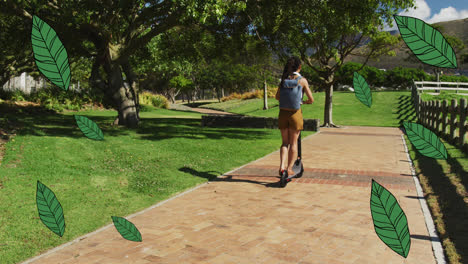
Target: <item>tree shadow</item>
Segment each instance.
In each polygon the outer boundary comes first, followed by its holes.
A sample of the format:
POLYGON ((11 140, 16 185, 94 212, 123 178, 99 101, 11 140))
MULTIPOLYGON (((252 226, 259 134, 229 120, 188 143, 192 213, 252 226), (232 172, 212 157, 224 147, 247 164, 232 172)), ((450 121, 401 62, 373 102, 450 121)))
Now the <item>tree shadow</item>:
MULTIPOLYGON (((468 208, 464 199, 467 199, 466 193, 465 195, 457 193, 456 186, 452 184, 446 175, 442 166, 434 159, 423 156, 416 151, 416 160, 418 160, 418 166, 421 170, 421 173, 428 179, 428 184, 434 192, 425 194, 426 199, 436 199, 440 207, 440 212, 445 229, 445 234, 439 234, 441 241, 448 239, 452 242, 457 252, 461 256, 460 263, 465 263, 468 259, 468 224, 468 208)), ((451 166, 451 170, 462 183, 466 190, 467 184, 467 174, 457 160, 448 155, 447 163, 451 166)))
MULTIPOLYGON (((3 104, 0 104, 0 111, 2 115, 0 118, 0 126, 9 128, 9 130, 17 130, 17 135, 49 136, 54 137, 63 137, 78 138, 83 137, 83 134, 79 128, 73 115, 66 115, 52 111, 40 106, 15 106, 3 104)), ((112 136, 127 135, 128 131, 114 127, 112 127, 113 117, 105 116, 94 116, 88 117, 99 126, 105 135, 112 136)))
POLYGON ((208 180, 213 182, 217 181, 232 182, 245 182, 262 185, 266 187, 273 188, 281 188, 279 182, 273 182, 275 183, 267 182, 260 182, 251 180, 241 179, 233 179, 229 176, 225 178, 217 178, 217 175, 223 174, 216 171, 198 171, 188 167, 183 167, 178 170, 199 177, 208 179, 208 180), (212 174, 212 172, 218 173, 216 174, 212 174))
POLYGON ((141 139, 150 140, 161 140, 173 138, 207 139, 225 139, 223 138, 250 140, 249 141, 261 139, 268 134, 264 129, 234 128, 227 127, 219 128, 205 127, 201 126, 201 119, 189 119, 179 118, 175 119, 161 118, 145 118, 136 132, 141 135, 141 139))
POLYGON ((404 121, 415 122, 417 122, 416 112, 415 111, 412 99, 410 95, 402 95, 398 97, 397 110, 392 113, 398 116, 396 117, 399 121, 399 125, 402 125, 404 121))
MULTIPOLYGON (((263 138, 268 133, 262 129, 217 128, 205 127, 201 127, 201 119, 187 118, 142 118, 138 128, 127 128, 112 125, 115 116, 102 115, 102 116, 93 115, 88 118, 96 123, 103 132, 105 137, 112 137, 128 135, 133 131, 140 135, 140 139, 147 140, 161 140, 173 138, 207 139, 221 139, 226 138, 250 140, 255 140, 263 138)), ((18 106, 14 105, 0 104, 0 127, 10 130, 16 130, 18 135, 25 135, 59 137, 80 138, 84 136, 79 128, 73 115, 57 113, 39 106, 18 106)))
POLYGON ((423 240, 427 240, 436 242, 441 241, 437 238, 439 237, 433 237, 422 235, 410 235, 411 238, 416 239, 423 240))

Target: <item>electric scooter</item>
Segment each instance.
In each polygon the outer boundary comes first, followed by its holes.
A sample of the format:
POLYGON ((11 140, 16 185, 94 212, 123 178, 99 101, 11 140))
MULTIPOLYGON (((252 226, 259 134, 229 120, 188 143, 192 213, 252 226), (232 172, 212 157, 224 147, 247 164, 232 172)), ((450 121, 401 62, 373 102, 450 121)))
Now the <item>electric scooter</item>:
POLYGON ((298 139, 298 155, 297 159, 294 164, 292 170, 294 171, 294 175, 289 176, 287 172, 287 170, 283 170, 281 174, 280 187, 285 187, 289 181, 290 182, 293 178, 298 178, 302 177, 303 171, 304 171, 301 156, 301 134, 300 132, 298 139))

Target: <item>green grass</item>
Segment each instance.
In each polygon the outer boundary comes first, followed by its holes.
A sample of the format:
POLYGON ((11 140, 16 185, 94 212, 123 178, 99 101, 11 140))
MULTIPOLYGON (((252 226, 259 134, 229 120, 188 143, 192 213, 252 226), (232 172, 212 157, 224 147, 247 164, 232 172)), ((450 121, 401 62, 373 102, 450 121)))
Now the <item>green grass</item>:
MULTIPOLYGON (((372 107, 369 108, 360 102, 352 92, 334 92, 333 97, 332 120, 336 125, 398 127, 401 116, 401 110, 399 113, 402 97, 406 98, 412 94, 408 91, 372 91, 372 107)), ((240 114, 268 117, 277 117, 279 112, 278 101, 273 98, 268 98, 269 110, 263 110, 263 99, 239 100, 235 100, 218 103, 203 105, 202 107, 215 109, 240 114)), ((312 93, 315 101, 312 105, 302 105, 304 119, 319 119, 323 125, 324 112, 325 92, 319 93, 312 93)))
POLYGON ((438 100, 440 101, 447 100, 449 105, 450 105, 452 99, 456 99, 458 101, 463 98, 467 99, 468 97, 468 96, 455 93, 455 91, 442 91, 437 95, 433 95, 428 93, 431 92, 435 92, 433 91, 427 91, 427 90, 423 92, 425 93, 420 93, 421 99, 424 101, 438 100))
POLYGON ((468 191, 468 158, 467 154, 445 141, 441 139, 447 150, 448 156, 448 160, 438 160, 426 157, 420 154, 409 141, 407 136, 405 136, 406 143, 411 158, 414 163, 418 177, 420 181, 428 204, 446 255, 448 259, 448 263, 455 264, 468 263, 468 224, 468 191))
MULTIPOLYGON (((4 158, 0 166, 0 263, 16 263, 34 256, 86 234, 112 222, 111 216, 126 216, 150 206, 173 195, 279 149, 281 142, 280 130, 264 129, 216 128, 200 127, 200 114, 194 113, 159 109, 141 113, 142 122, 138 129, 115 128, 110 125, 116 115, 115 111, 92 111, 58 114, 42 112, 35 108, 16 109, 0 103, 0 126, 7 128, 18 127, 17 135, 7 143, 4 158), (52 190, 63 207, 66 225, 64 236, 60 238, 45 227, 38 216, 35 198, 37 179, 52 190), (104 132, 105 141, 94 141, 86 138, 76 126, 73 114, 85 115, 97 123, 104 132)), ((313 133, 305 131, 303 137, 313 133)))

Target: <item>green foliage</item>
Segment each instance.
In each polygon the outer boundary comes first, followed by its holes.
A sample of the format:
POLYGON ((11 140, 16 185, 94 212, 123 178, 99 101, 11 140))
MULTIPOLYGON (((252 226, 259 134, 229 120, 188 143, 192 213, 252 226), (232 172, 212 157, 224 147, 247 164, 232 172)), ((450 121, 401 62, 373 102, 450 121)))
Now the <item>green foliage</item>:
POLYGON ((407 122, 403 122, 406 134, 411 142, 418 151, 424 156, 436 159, 447 159, 447 151, 444 145, 434 132, 426 128, 422 125, 415 123, 407 122))
POLYGON ((353 86, 355 91, 355 95, 358 100, 370 108, 372 104, 372 94, 368 85, 366 81, 359 73, 355 72, 354 75, 353 86))
POLYGON ((53 191, 43 184, 38 180, 37 182, 36 199, 36 203, 39 216, 44 225, 57 235, 62 237, 65 231, 65 221, 64 216, 63 209, 61 205, 53 191))
POLYGON ((411 241, 407 217, 393 194, 374 180, 372 178, 372 184, 370 204, 371 213, 375 231, 379 238, 390 248, 397 253, 405 258, 407 257, 411 246, 411 241))
POLYGON ((122 237, 128 240, 138 242, 142 242, 142 238, 141 234, 134 224, 124 218, 120 217, 113 216, 111 217, 112 219, 115 227, 122 237))
POLYGON ((78 115, 74 115, 77 124, 79 128, 83 133, 84 135, 90 139, 99 140, 104 140, 104 136, 102 131, 96 123, 88 118, 88 117, 78 115))
POLYGON ((412 80, 417 81, 428 80, 428 76, 422 69, 406 68, 401 67, 397 67, 388 72, 387 81, 387 87, 392 87, 398 89, 405 89, 411 87, 412 83, 412 80))
POLYGON ((32 48, 34 52, 35 61, 37 66, 41 72, 48 80, 64 90, 68 90, 70 82, 71 75, 67 52, 59 37, 53 28, 37 16, 33 16, 33 23, 31 37, 32 48))
POLYGON ((422 20, 412 17, 394 15, 395 19, 402 37, 408 47, 421 62, 437 67, 450 68, 457 68, 457 63, 455 53, 452 47, 442 34, 431 26, 426 23, 422 20))
POLYGON ((76 111, 81 109, 85 107, 85 105, 100 102, 95 100, 85 93, 80 93, 73 91, 64 91, 56 87, 52 88, 49 86, 28 95, 19 90, 11 91, 0 91, 0 98, 5 100, 20 101, 28 101, 41 104, 43 106, 48 109, 58 111, 68 110, 72 110, 76 111))
MULTIPOLYGON (((371 89, 375 87, 387 86, 389 84, 387 81, 387 72, 381 70, 377 68, 369 66, 364 66, 359 72, 362 77, 367 81, 371 89)), ((348 62, 341 67, 337 72, 336 78, 338 83, 345 85, 353 86, 353 80, 354 72, 358 71, 361 68, 362 64, 352 62, 348 62)))

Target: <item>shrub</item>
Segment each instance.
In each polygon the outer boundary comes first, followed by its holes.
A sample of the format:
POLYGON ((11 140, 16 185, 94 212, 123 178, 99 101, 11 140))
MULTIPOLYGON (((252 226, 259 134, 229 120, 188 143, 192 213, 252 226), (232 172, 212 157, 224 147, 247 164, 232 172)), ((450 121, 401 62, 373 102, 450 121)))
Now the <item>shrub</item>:
MULTIPOLYGON (((264 94, 264 93, 263 89, 259 89, 252 92, 245 92, 247 93, 240 94, 236 92, 233 93, 220 99, 223 102, 236 99, 242 99, 242 100, 259 98, 259 99, 263 98, 264 94)), ((267 97, 270 98, 275 98, 277 87, 273 86, 267 86, 267 97)))
POLYGON ((238 93, 235 92, 233 93, 226 97, 226 96, 222 98, 221 99, 222 103, 223 102, 236 99, 242 99, 242 95, 238 93))
POLYGON ((263 89, 262 91, 260 90, 256 90, 253 92, 247 92, 243 94, 242 94, 241 98, 243 99, 241 100, 252 99, 259 98, 263 98, 263 89))
POLYGON ((169 107, 169 102, 167 98, 162 95, 157 94, 153 94, 145 91, 146 92, 141 93, 140 96, 140 104, 142 104, 151 105, 155 107, 160 108, 168 109, 169 107))
POLYGON ((65 109, 72 110, 79 110, 86 104, 92 101, 87 94, 83 93, 79 93, 72 91, 64 91, 56 87, 47 87, 39 90, 28 95, 19 90, 13 91, 2 91, 0 96, 6 100, 17 101, 28 101, 41 104, 41 105, 50 110, 61 111, 65 109))

